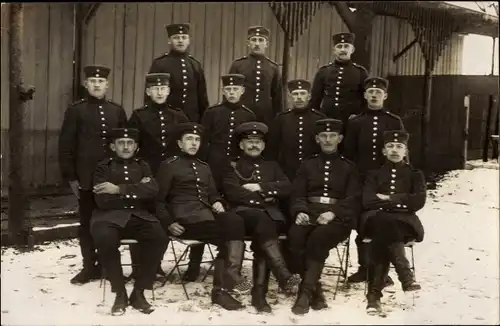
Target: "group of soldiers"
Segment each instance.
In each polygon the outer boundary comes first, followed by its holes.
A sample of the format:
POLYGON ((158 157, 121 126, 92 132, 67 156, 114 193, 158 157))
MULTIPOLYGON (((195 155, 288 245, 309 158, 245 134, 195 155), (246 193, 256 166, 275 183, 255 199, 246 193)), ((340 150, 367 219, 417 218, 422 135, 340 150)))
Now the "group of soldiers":
MULTIPOLYGON (((423 241, 424 229, 415 213, 425 205, 426 191, 423 174, 408 164, 408 135, 399 116, 389 112, 383 104, 388 95, 388 81, 379 77, 369 77, 365 68, 351 61, 355 34, 341 33, 333 35, 334 61, 320 68, 311 83, 303 79, 290 80, 287 85, 293 108, 284 111, 279 66, 266 56, 270 32, 263 26, 252 26, 248 30, 249 55, 235 60, 222 80, 223 102, 209 108, 206 83, 201 63, 189 54, 190 33, 189 24, 166 25, 171 51, 154 60, 145 79, 145 102, 143 107, 135 109, 128 121, 123 107, 106 99, 110 69, 102 66, 84 67, 87 96, 67 108, 60 134, 59 156, 62 173, 79 200, 80 229, 79 236, 84 268, 70 281, 78 285, 103 277, 108 279, 116 296, 112 309, 112 315, 122 315, 128 305, 147 314, 154 310, 143 295, 162 273, 161 262, 170 237, 196 240, 218 246, 211 300, 226 309, 235 310, 244 307, 233 295, 251 292, 251 304, 260 312, 272 312, 266 298, 270 274, 274 275, 281 289, 297 297, 291 311, 297 314, 328 308, 320 282, 323 267, 331 249, 347 239, 353 229, 357 231, 359 270, 348 278, 349 282, 368 282, 367 312, 381 312, 382 289, 393 282, 388 275, 390 262, 394 265, 404 292, 419 289, 405 255, 404 244, 409 241, 423 241), (139 244, 131 246, 134 288, 128 296, 118 250, 122 238, 134 238, 139 244), (251 249, 254 253, 252 283, 240 274, 248 236, 252 239, 251 249), (288 235, 287 240, 278 240, 282 234, 288 235)), ((184 281, 197 281, 205 245, 192 246, 184 281)))

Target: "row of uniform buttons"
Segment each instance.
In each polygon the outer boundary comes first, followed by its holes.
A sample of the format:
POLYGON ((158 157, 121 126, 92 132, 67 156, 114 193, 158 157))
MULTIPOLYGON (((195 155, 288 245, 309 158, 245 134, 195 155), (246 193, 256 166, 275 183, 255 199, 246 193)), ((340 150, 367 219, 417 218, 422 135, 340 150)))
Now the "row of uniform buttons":
POLYGON ((107 147, 108 145, 106 133, 107 134, 106 126, 107 127, 106 123, 106 119, 104 113, 103 106, 101 105, 98 106, 101 119, 101 123, 102 141, 103 141, 102 145, 103 147, 107 147))
POLYGON ((184 88, 183 87, 182 102, 184 104, 187 97, 187 88, 188 84, 187 79, 188 78, 186 72, 187 74, 185 59, 181 58, 182 75, 184 88))
POLYGON ((373 118, 373 140, 372 138, 373 144, 373 155, 372 160, 375 161, 377 160, 377 155, 378 155, 376 142, 377 142, 378 121, 378 117, 376 116, 375 116, 373 118))
MULTIPOLYGON (((259 182, 261 179, 259 167, 259 164, 254 164, 255 169, 255 173, 256 177, 258 180, 259 182)), ((260 204, 260 201, 249 200, 250 204, 260 204)))
MULTIPOLYGON (((396 179, 397 175, 396 174, 397 170, 395 169, 391 169, 391 181, 390 179, 391 184, 390 189, 391 189, 390 194, 395 194, 396 190, 395 183, 396 183, 396 179)), ((407 208, 407 205, 405 205, 397 204, 396 207, 399 208, 407 208)))
POLYGON ((339 101, 340 89, 339 85, 341 84, 342 80, 342 76, 344 67, 341 66, 339 69, 340 70, 337 76, 337 83, 335 95, 334 102, 334 104, 337 108, 339 105, 339 101))
POLYGON ((260 77, 261 71, 258 69, 261 69, 261 60, 257 60, 257 62, 256 69, 257 67, 256 74, 257 74, 256 79, 256 89, 255 102, 257 102, 259 101, 259 97, 260 87, 259 89, 260 83, 260 77))
MULTIPOLYGON (((163 114, 163 110, 158 110, 158 113, 160 118, 161 136, 162 145, 165 149, 166 145, 166 138, 165 134, 167 130, 165 129, 166 125, 164 122, 165 118, 163 114)), ((161 156, 165 156, 165 152, 162 152, 161 156)))
POLYGON ((303 155, 302 149, 303 151, 303 135, 304 137, 303 130, 303 116, 299 116, 299 129, 298 127, 299 133, 298 135, 299 139, 299 151, 298 156, 299 154, 299 160, 301 160, 303 159, 302 155, 303 155))
POLYGON ((231 111, 230 118, 230 122, 229 137, 227 147, 226 155, 229 156, 230 156, 232 140, 233 132, 234 132, 235 124, 234 119, 235 121, 234 111, 231 111))
MULTIPOLYGON (((127 181, 129 180, 128 173, 128 166, 126 164, 123 166, 124 170, 124 175, 125 175, 124 179, 127 181)), ((135 195, 131 195, 127 194, 125 197, 128 199, 132 198, 134 199, 138 197, 135 195)), ((132 205, 129 205, 131 206, 126 205, 123 207, 127 209, 128 208, 133 209, 136 207, 132 205)))
POLYGON ((324 176, 325 174, 324 181, 325 181, 324 186, 324 191, 323 195, 324 197, 328 197, 328 184, 330 171, 329 173, 330 163, 330 161, 326 161, 325 164, 325 169, 324 176))
POLYGON ((196 164, 195 162, 192 162, 192 167, 194 174, 196 178, 195 186, 196 186, 198 196, 199 200, 202 200, 202 193, 200 188, 200 184, 198 183, 202 180, 199 177, 197 169, 196 164))

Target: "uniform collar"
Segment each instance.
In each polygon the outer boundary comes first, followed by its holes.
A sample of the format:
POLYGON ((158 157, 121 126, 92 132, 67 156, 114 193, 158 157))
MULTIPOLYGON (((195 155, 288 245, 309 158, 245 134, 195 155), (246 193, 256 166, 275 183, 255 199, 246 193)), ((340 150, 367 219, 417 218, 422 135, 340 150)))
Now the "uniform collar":
POLYGON ((320 150, 319 156, 322 157, 325 161, 329 160, 333 160, 339 158, 340 154, 339 153, 337 149, 337 151, 330 154, 324 153, 324 152, 320 150))
POLYGON ((298 115, 304 115, 306 113, 311 111, 310 108, 306 107, 304 108, 293 108, 292 107, 291 112, 298 115))
POLYGON ((352 64, 352 60, 342 61, 335 60, 335 62, 334 60, 335 64, 342 66, 347 66, 352 64))
POLYGON ((384 108, 377 110, 375 110, 369 109, 367 106, 366 110, 366 114, 368 115, 375 116, 379 116, 385 114, 387 110, 388 109, 384 108))
POLYGON ((155 102, 152 100, 151 99, 147 105, 152 108, 156 110, 163 111, 167 109, 167 107, 168 107, 166 102, 162 104, 159 104, 155 102))
POLYGON ((191 155, 187 153, 180 151, 179 156, 179 157, 189 160, 195 160, 197 159, 197 155, 191 155))
POLYGON ((241 107, 241 101, 240 101, 236 103, 232 103, 228 101, 225 98, 223 101, 224 106, 225 106, 231 109, 232 110, 240 109, 241 107))
POLYGON ((253 58, 262 60, 266 58, 266 55, 264 54, 259 54, 252 52, 250 54, 249 52, 249 57, 253 57, 253 58))
POLYGON ((112 159, 115 161, 121 164, 130 164, 137 160, 136 159, 135 155, 128 159, 124 159, 115 155, 116 156, 112 159))
POLYGON ((241 157, 241 159, 243 162, 253 164, 261 162, 263 159, 262 155, 260 155, 257 157, 252 157, 243 153, 241 157))
POLYGON ((100 99, 97 98, 90 95, 87 96, 87 101, 88 103, 101 104, 105 102, 106 102, 106 97, 104 97, 100 99))
POLYGON ((384 165, 390 169, 395 169, 403 167, 407 165, 404 160, 398 163, 394 163, 386 159, 386 161, 384 165))
POLYGON ((182 53, 177 51, 173 49, 171 49, 168 53, 169 55, 179 57, 185 57, 189 55, 189 53, 187 51, 182 53))

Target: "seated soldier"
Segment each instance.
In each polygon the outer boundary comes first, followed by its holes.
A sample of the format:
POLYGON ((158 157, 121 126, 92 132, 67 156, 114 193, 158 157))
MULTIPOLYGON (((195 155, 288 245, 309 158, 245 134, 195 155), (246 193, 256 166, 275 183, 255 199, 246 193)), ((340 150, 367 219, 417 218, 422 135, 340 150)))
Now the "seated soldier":
POLYGON ((234 162, 223 179, 224 194, 233 211, 243 218, 246 234, 253 237, 252 248, 254 252, 253 267, 253 274, 252 305, 260 312, 271 312, 271 308, 266 299, 270 270, 272 271, 282 289, 290 293, 296 292, 300 279, 298 275, 292 275, 287 267, 279 246, 278 237, 280 232, 286 232, 286 223, 284 214, 280 211, 279 200, 288 196, 291 190, 291 184, 277 163, 272 161, 265 161, 261 154, 265 147, 264 139, 269 128, 264 124, 256 121, 242 123, 235 130, 235 141, 243 152, 241 158, 234 162))
POLYGON ((352 222, 359 212, 360 205, 359 200, 361 188, 358 172, 354 164, 343 157, 337 151, 338 144, 342 141, 342 121, 333 119, 321 119, 316 122, 316 142, 321 146, 321 152, 303 161, 294 180, 291 201, 291 215, 296 218, 295 224, 291 226, 289 233, 290 252, 295 256, 294 261, 299 264, 303 280, 295 303, 292 309, 293 314, 304 314, 308 312, 310 307, 317 310, 328 308, 319 281, 325 262, 329 255, 330 250, 349 237, 352 222))
POLYGON ((228 310, 240 309, 244 306, 229 294, 228 288, 241 293, 250 292, 251 284, 240 276, 239 268, 243 260, 244 252, 244 225, 237 215, 226 212, 221 197, 218 192, 208 164, 196 157, 201 142, 202 126, 193 122, 180 124, 176 137, 181 154, 164 161, 160 166, 157 176, 159 190, 156 202, 156 208, 158 217, 166 231, 176 237, 212 243, 219 247, 219 252, 214 264, 214 287, 212 291, 212 303, 217 304, 228 310))
POLYGON ((405 256, 404 244, 411 241, 422 242, 424 235, 423 226, 415 212, 419 210, 424 206, 426 199, 426 186, 424 174, 403 161, 407 151, 407 145, 409 134, 401 130, 385 132, 383 153, 386 157, 386 161, 380 169, 369 171, 366 178, 362 194, 363 206, 366 211, 362 216, 360 228, 362 238, 371 240, 371 262, 368 274, 369 278, 367 298, 368 302, 367 313, 381 312, 380 300, 385 278, 391 262, 394 266, 404 291, 413 291, 421 288, 416 282, 408 261, 405 256))
POLYGON ((100 256, 106 278, 110 281, 112 289, 116 296, 112 311, 112 315, 123 315, 128 304, 144 313, 149 314, 154 310, 144 297, 143 289, 152 289, 155 278, 155 273, 161 261, 167 246, 167 238, 157 218, 147 211, 148 206, 153 203, 158 190, 157 184, 146 161, 134 157, 137 150, 138 133, 137 129, 113 129, 111 149, 116 153, 116 157, 104 160, 98 166, 94 175, 94 198, 98 209, 93 215, 91 222, 91 232, 100 256), (131 238, 137 240, 142 254, 138 262, 141 267, 138 271, 133 291, 128 299, 126 291, 119 250, 120 242, 122 238, 131 238))

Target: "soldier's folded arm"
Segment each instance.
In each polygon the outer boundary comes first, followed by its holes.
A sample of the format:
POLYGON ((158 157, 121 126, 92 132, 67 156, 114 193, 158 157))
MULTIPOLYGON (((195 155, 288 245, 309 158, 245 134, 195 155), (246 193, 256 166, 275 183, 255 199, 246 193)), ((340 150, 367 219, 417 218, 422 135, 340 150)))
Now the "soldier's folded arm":
POLYGON ((364 184, 362 194, 362 199, 363 209, 367 210, 384 209, 389 209, 392 205, 391 201, 387 200, 383 200, 377 197, 377 170, 373 170, 368 172, 364 184))
POLYGON ((66 182, 77 180, 76 169, 75 171, 76 156, 77 132, 78 125, 77 127, 78 115, 77 108, 73 107, 68 107, 65 113, 64 118, 59 137, 59 162, 63 178, 66 182))
POLYGON ((411 193, 406 193, 396 194, 390 195, 390 200, 393 204, 391 208, 399 208, 402 206, 410 211, 415 212, 419 210, 424 207, 426 200, 426 187, 425 178, 422 172, 417 170, 413 170, 411 176, 412 184, 412 188, 411 193))
POLYGON ((160 222, 162 226, 166 229, 173 223, 176 221, 170 212, 166 200, 169 194, 173 181, 174 177, 173 172, 174 172, 173 167, 166 162, 163 162, 160 166, 157 176, 157 181, 159 188, 156 196, 155 203, 156 216, 160 222))
POLYGON ((356 168, 353 168, 349 173, 345 194, 345 198, 338 200, 336 204, 333 206, 332 211, 335 215, 335 219, 342 220, 350 220, 356 218, 361 212, 361 196, 362 186, 359 174, 356 168))
MULTIPOLYGON (((114 194, 100 193, 98 194, 94 193, 94 200, 98 208, 104 210, 123 209, 124 205, 123 198, 118 194, 114 194)), ((94 173, 94 178, 93 182, 94 186, 105 182, 109 182, 110 169, 108 163, 100 163, 97 167, 94 173)))
POLYGON ((290 212, 292 217, 295 218, 300 213, 310 214, 307 198, 307 161, 304 161, 301 165, 293 182, 291 195, 290 206, 290 212))
POLYGON ((261 190, 261 195, 265 197, 284 198, 288 197, 292 190, 292 185, 288 178, 281 169, 277 163, 273 162, 274 168, 274 175, 276 181, 259 183, 261 187, 262 191, 261 190))
POLYGON ((315 75, 314 79, 313 80, 311 91, 311 98, 309 104, 309 108, 320 110, 321 103, 324 95, 324 88, 323 73, 325 68, 320 68, 315 75))
POLYGON ((224 193, 228 201, 234 205, 257 206, 262 205, 263 199, 257 192, 253 192, 243 188, 237 175, 232 167, 225 172, 223 179, 223 185, 224 193))
POLYGON ((120 195, 128 199, 144 200, 145 199, 154 199, 158 192, 158 185, 154 177, 148 164, 142 159, 139 163, 141 167, 143 174, 143 178, 147 178, 146 182, 142 182, 131 184, 118 184, 120 191, 120 195))

